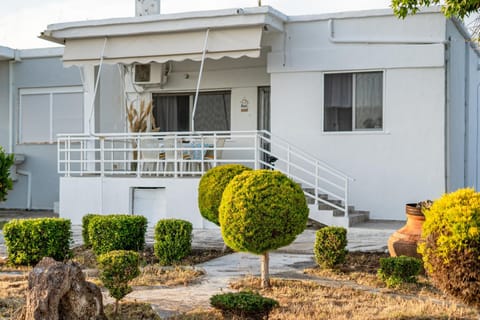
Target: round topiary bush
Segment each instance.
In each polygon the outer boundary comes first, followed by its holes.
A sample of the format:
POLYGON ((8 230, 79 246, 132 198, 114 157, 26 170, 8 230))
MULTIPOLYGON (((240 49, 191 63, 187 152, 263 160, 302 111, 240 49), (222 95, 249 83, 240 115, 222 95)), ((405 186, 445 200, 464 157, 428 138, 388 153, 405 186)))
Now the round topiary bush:
POLYGON ((316 237, 314 245, 314 254, 317 264, 324 268, 333 268, 340 264, 344 263, 346 258, 347 252, 346 247, 348 242, 347 239, 347 230, 342 227, 331 226, 320 229, 316 232, 316 237))
POLYGON ((201 215, 206 219, 211 222, 219 226, 218 211, 224 190, 230 181, 237 175, 247 170, 252 170, 249 168, 239 164, 230 164, 215 167, 211 169, 204 175, 202 177, 199 183, 198 192, 198 203, 201 215))
POLYGON ((262 264, 262 287, 269 287, 268 264, 268 251, 282 247, 291 243, 305 229, 309 211, 303 191, 299 185, 280 172, 269 170, 258 170, 254 171, 246 171, 234 177, 225 189, 219 211, 219 220, 224 241, 228 246, 237 251, 244 251, 263 255, 262 264))
POLYGON ((472 306, 480 309, 480 194, 471 189, 461 189, 452 193, 443 195, 440 199, 435 201, 430 209, 424 210, 425 220, 422 230, 422 243, 420 243, 418 251, 422 255, 425 268, 432 281, 438 288, 472 306))
POLYGON ((155 225, 154 236, 155 241, 154 244, 154 253, 162 265, 168 265, 179 261, 190 254, 191 250, 192 232, 192 224, 191 222, 179 219, 162 219, 155 225))

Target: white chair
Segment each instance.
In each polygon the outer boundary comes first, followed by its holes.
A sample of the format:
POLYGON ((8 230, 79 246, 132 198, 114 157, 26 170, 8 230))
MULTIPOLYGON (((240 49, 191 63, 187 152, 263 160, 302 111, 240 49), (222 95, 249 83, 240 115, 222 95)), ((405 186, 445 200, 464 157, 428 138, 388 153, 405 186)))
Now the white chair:
MULTIPOLYGON (((175 176, 179 168, 180 172, 180 176, 184 169, 184 163, 183 161, 187 160, 191 160, 190 155, 184 154, 182 150, 174 150, 175 146, 177 148, 182 147, 182 143, 181 139, 177 139, 174 137, 166 136, 163 144, 165 149, 171 149, 169 150, 165 150, 164 167, 164 175, 167 175, 169 172, 169 167, 174 173, 175 176)), ((188 163, 186 163, 186 167, 188 170, 188 163)))
POLYGON ((225 138, 207 138, 203 140, 205 145, 213 146, 216 150, 212 149, 208 149, 205 153, 204 157, 205 163, 205 169, 206 171, 217 165, 216 161, 214 160, 220 159, 222 158, 224 143, 225 145, 225 138), (212 165, 213 162, 213 167, 212 165))
POLYGON ((140 172, 150 171, 155 173, 157 177, 160 169, 160 154, 158 150, 159 146, 158 140, 153 138, 145 138, 140 140, 140 172))

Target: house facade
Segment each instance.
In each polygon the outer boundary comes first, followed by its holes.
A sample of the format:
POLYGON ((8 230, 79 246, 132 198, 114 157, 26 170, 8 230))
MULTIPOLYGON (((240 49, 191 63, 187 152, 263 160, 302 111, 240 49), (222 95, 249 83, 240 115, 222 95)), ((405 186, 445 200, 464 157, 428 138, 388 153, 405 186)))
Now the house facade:
MULTIPOLYGON (((34 161, 36 148, 49 153, 48 164, 54 163, 56 171, 48 175, 55 178, 48 203, 59 201, 59 213, 78 224, 85 213, 130 213, 146 215, 152 223, 161 218, 174 217, 190 220, 199 228, 214 227, 200 217, 196 203, 198 181, 207 168, 224 163, 243 163, 254 168, 273 168, 283 171, 302 185, 309 200, 312 218, 328 224, 349 225, 353 216, 364 217, 367 210, 371 219, 403 220, 405 203, 437 198, 444 192, 467 186, 478 188, 478 89, 480 80, 477 68, 479 55, 462 24, 445 18, 436 8, 399 21, 387 10, 290 17, 268 7, 250 8, 101 20, 50 25, 41 37, 65 45, 62 56, 52 57, 58 67, 56 83, 32 86, 37 88, 60 87, 74 90, 45 92, 15 83, 9 87, 10 108, 0 108, 4 115, 1 128, 13 132, 11 140, 0 143, 26 155, 24 166, 34 161), (38 98, 55 111, 57 102, 65 107, 65 115, 50 114, 49 145, 38 145, 25 137, 39 137, 34 119, 23 119, 26 110, 39 117, 38 98), (140 113, 141 100, 152 103, 152 113, 148 115, 147 127, 158 127, 159 132, 131 133, 126 108, 132 106, 140 113), (55 127, 55 118, 64 126, 55 127), (154 140, 156 145, 146 145, 148 140, 154 140)), ((21 207, 21 182, 16 182, 6 207, 21 207)), ((6 56, 0 63, 0 71, 19 67, 21 62, 6 56)), ((35 192, 39 185, 32 186, 32 206, 36 208, 35 192)))

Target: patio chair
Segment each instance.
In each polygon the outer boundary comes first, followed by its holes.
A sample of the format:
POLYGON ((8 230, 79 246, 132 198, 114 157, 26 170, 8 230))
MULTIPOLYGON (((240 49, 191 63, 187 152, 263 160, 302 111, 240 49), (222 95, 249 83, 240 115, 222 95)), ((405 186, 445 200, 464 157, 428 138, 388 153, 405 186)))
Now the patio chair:
POLYGON ((183 162, 186 160, 191 160, 191 156, 187 153, 185 153, 181 150, 173 150, 175 147, 175 140, 177 148, 182 147, 182 143, 181 139, 177 139, 174 137, 167 136, 169 137, 165 137, 163 145, 167 149, 172 149, 170 150, 165 150, 164 165, 164 175, 168 175, 170 167, 173 172, 180 171, 180 176, 184 170, 184 163, 187 170, 189 169, 188 163, 183 162))
POLYGON ((204 156, 205 164, 205 172, 218 164, 214 161, 222 158, 224 143, 225 145, 225 138, 205 138, 204 141, 205 145, 207 145, 216 146, 216 150, 212 149, 208 149, 205 154, 204 156), (216 145, 215 143, 215 139, 216 139, 216 145), (212 165, 213 162, 213 167, 212 165))
POLYGON ((159 171, 161 163, 160 162, 160 154, 158 150, 159 144, 158 140, 150 138, 140 139, 140 172, 149 171, 154 172, 158 176, 159 171), (157 149, 155 150, 148 150, 150 149, 157 149))

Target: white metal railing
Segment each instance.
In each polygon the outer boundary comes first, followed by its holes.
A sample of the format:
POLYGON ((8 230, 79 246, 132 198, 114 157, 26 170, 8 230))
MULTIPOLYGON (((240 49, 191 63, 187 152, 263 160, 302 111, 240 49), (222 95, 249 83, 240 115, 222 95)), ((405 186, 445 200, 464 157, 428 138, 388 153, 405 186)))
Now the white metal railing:
POLYGON ((324 204, 348 214, 348 200, 349 184, 353 179, 344 173, 323 162, 266 131, 217 131, 213 132, 123 133, 102 134, 93 136, 80 134, 58 135, 58 172, 66 176, 119 176, 150 177, 184 177, 199 176, 209 169, 220 164, 237 163, 256 169, 263 168, 279 170, 303 186, 306 197, 312 199, 315 205, 324 204))

